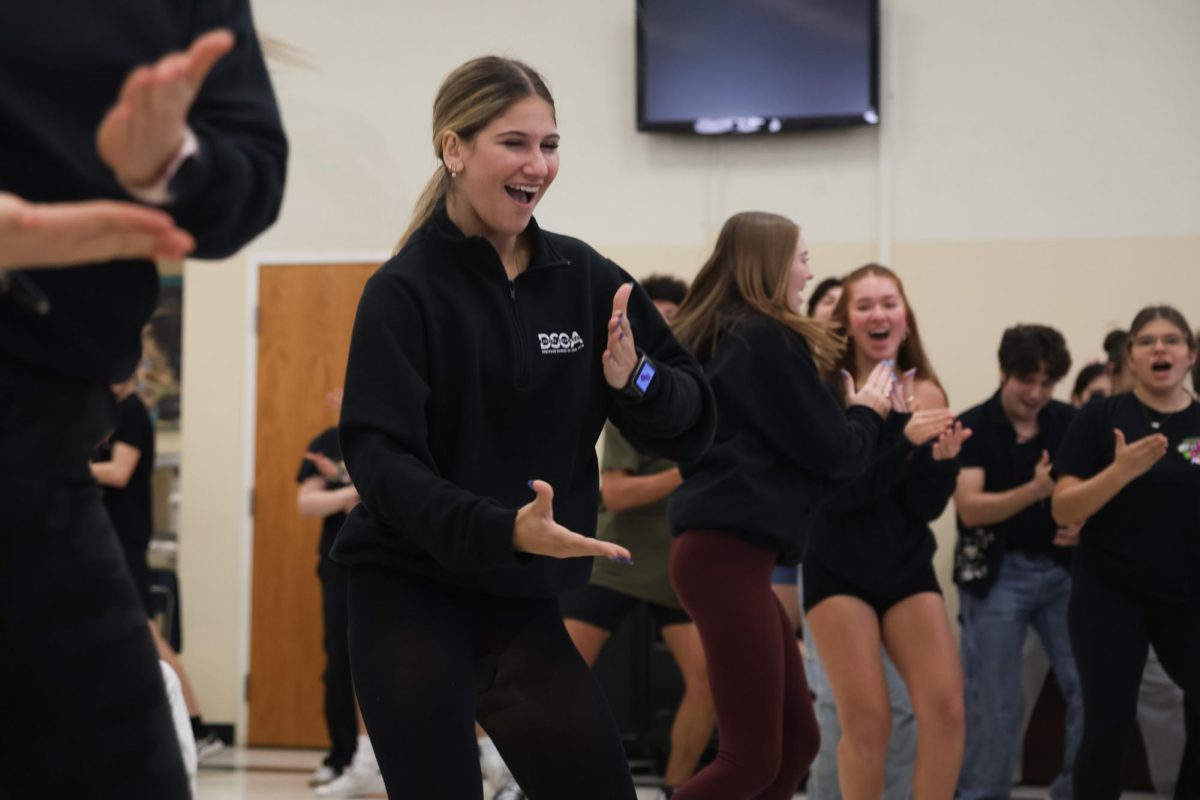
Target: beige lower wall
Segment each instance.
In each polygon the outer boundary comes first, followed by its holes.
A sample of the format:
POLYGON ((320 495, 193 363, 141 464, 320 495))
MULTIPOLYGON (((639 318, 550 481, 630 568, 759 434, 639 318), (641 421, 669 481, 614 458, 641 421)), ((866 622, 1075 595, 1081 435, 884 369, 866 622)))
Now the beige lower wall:
MULTIPOLYGON (((1126 325, 1138 308, 1151 302, 1173 302, 1195 323, 1200 323, 1200 237, 1015 241, 895 242, 892 263, 903 278, 927 348, 956 410, 984 400, 997 384, 996 350, 1002 330, 1017 321, 1053 324, 1066 335, 1077 365, 1101 354, 1100 341, 1110 328, 1126 325)), ((247 572, 245 456, 250 450, 244 431, 245 358, 251 335, 244 311, 247 301, 247 259, 213 264, 188 263, 185 272, 183 451, 180 568, 184 603, 185 659, 206 717, 220 721, 236 721, 241 705, 243 621, 249 617, 239 582, 247 572)), ((707 245, 607 247, 598 248, 639 278, 657 270, 690 278, 707 253, 707 245)), ((876 256, 874 243, 822 243, 813 232, 810 244, 816 278, 842 273, 876 256)), ((947 515, 935 526, 940 542, 937 563, 952 616, 958 606, 948 578, 953 541, 953 520, 947 515)), ((1058 393, 1065 397, 1067 380, 1058 393)))
POLYGON ((243 470, 246 438, 244 434, 245 351, 250 341, 250 327, 243 322, 247 303, 245 260, 237 258, 222 263, 187 262, 184 274, 184 373, 183 380, 179 564, 184 636, 183 659, 205 719, 221 722, 237 721, 242 694, 242 667, 239 662, 244 606, 240 573, 249 566, 244 557, 244 525, 248 501, 243 470))

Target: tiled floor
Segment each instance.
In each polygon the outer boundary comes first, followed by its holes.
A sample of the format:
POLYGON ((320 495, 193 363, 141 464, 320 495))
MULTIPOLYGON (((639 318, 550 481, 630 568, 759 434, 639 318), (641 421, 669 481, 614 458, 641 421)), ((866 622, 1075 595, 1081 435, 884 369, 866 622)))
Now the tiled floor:
MULTIPOLYGON (((311 798, 313 794, 307 783, 308 776, 320 763, 321 755, 320 751, 232 748, 215 755, 200 767, 197 784, 197 800, 285 800, 311 798)), ((1019 788, 1013 792, 1012 800, 1041 800, 1047 796, 1043 789, 1019 788)), ((638 800, 652 800, 655 789, 648 787, 638 787, 638 800)), ((1154 800, 1154 795, 1126 793, 1122 800, 1154 800)), ((382 794, 371 797, 383 798, 382 794)))

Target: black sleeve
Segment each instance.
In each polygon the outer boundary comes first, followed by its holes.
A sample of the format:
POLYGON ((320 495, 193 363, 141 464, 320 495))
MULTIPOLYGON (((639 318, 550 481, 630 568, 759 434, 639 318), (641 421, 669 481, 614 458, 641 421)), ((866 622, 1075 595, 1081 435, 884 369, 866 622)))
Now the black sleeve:
POLYGON ((339 434, 344 459, 369 517, 401 531, 449 570, 476 569, 520 562, 511 547, 516 512, 491 499, 475 495, 441 477, 428 446, 427 408, 430 396, 425 329, 419 308, 402 285, 392 277, 378 274, 367 282, 358 309, 351 340, 339 434))
POLYGON ((1097 400, 1086 404, 1073 418, 1053 460, 1053 475, 1057 477, 1068 475, 1086 480, 1102 470, 1112 461, 1115 448, 1115 438, 1110 426, 1106 426, 1104 410, 1108 401, 1097 400))
POLYGON ((901 497, 902 506, 913 516, 927 523, 938 519, 944 511, 955 489, 959 468, 958 459, 935 460, 932 455, 932 444, 926 444, 917 450, 910 462, 901 497))
POLYGON ((721 395, 737 405, 742 418, 755 425, 784 458, 811 472, 833 481, 842 481, 861 474, 876 456, 877 441, 884 419, 863 405, 844 409, 821 376, 804 339, 776 323, 764 321, 724 335, 738 337, 740 350, 723 359, 720 368, 711 378, 722 383, 721 395))
POLYGON ((864 508, 877 504, 887 498, 904 479, 904 473, 909 468, 915 449, 907 439, 885 442, 881 431, 892 427, 894 417, 901 416, 906 418, 910 415, 891 414, 881 427, 880 443, 875 457, 863 472, 837 487, 823 502, 826 507, 833 510, 851 510, 864 508))
POLYGON ((970 429, 975 433, 962 444, 958 459, 961 468, 986 468, 985 461, 985 437, 977 426, 976 417, 970 414, 964 414, 960 418, 964 428, 970 429))
POLYGON ((118 420, 109 442, 114 445, 119 441, 136 449, 144 456, 151 454, 154 434, 153 424, 144 405, 135 395, 120 403, 118 420))
POLYGON ((186 161, 169 185, 174 200, 165 208, 175 217, 178 225, 196 237, 195 257, 224 258, 236 252, 275 221, 281 205, 285 175, 288 146, 247 0, 209 0, 196 3, 193 30, 195 37, 217 28, 230 28, 237 39, 234 49, 214 65, 189 113, 188 122, 199 143, 199 154, 186 161))
MULTIPOLYGON (((635 399, 609 387, 609 416, 629 442, 640 452, 661 456, 674 461, 685 461, 698 458, 711 444, 716 425, 715 401, 697 362, 678 342, 644 290, 636 283, 628 305, 629 318, 636 346, 652 360, 656 373, 645 396, 635 399)), ((611 310, 598 310, 607 321, 611 310)), ((630 280, 628 275, 614 266, 624 280, 630 280)))

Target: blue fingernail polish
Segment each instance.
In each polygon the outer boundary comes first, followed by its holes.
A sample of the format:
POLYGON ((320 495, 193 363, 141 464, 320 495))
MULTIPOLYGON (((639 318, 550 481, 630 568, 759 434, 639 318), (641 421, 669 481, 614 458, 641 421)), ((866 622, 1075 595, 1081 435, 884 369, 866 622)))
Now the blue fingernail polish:
POLYGON ((843 368, 839 370, 840 374, 844 377, 849 377, 849 372, 845 369, 843 368))
POLYGON ((527 483, 528 486, 532 491, 533 487, 533 480, 528 480, 527 483))
POLYGON ((619 556, 614 556, 609 559, 617 563, 625 565, 632 566, 634 563, 632 559, 619 556))

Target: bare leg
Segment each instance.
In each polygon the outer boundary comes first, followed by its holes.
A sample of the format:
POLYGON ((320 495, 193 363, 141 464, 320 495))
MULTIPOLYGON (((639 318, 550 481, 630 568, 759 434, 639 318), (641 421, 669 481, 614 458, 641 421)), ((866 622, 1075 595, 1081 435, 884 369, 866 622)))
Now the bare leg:
POLYGON ((156 623, 152 620, 148 620, 149 627, 156 647, 159 659, 168 663, 174 671, 178 677, 189 716, 195 717, 200 715, 199 707, 184 667, 177 654, 163 637, 156 623))
POLYGON ((943 597, 936 592, 924 592, 907 598, 888 610, 883 617, 884 642, 888 652, 908 687, 917 724, 918 738, 916 763, 914 773, 914 797, 918 800, 951 800, 954 796, 964 750, 965 729, 962 667, 948 622, 943 597))
POLYGON ((846 800, 879 800, 885 787, 885 767, 892 725, 890 701, 880 654, 880 630, 878 617, 873 609, 861 600, 847 595, 836 595, 820 602, 807 613, 807 620, 824 663, 842 727, 842 737, 837 750, 841 790, 846 800))
POLYGON ((564 619, 564 625, 572 642, 589 667, 593 666, 604 646, 611 636, 611 632, 580 620, 574 619, 564 619))
POLYGON ((662 627, 662 637, 679 667, 684 680, 684 692, 676 711, 671 731, 671 747, 663 781, 668 786, 678 786, 691 777, 713 733, 716 717, 708 677, 707 666, 696 624, 687 623, 662 627))

